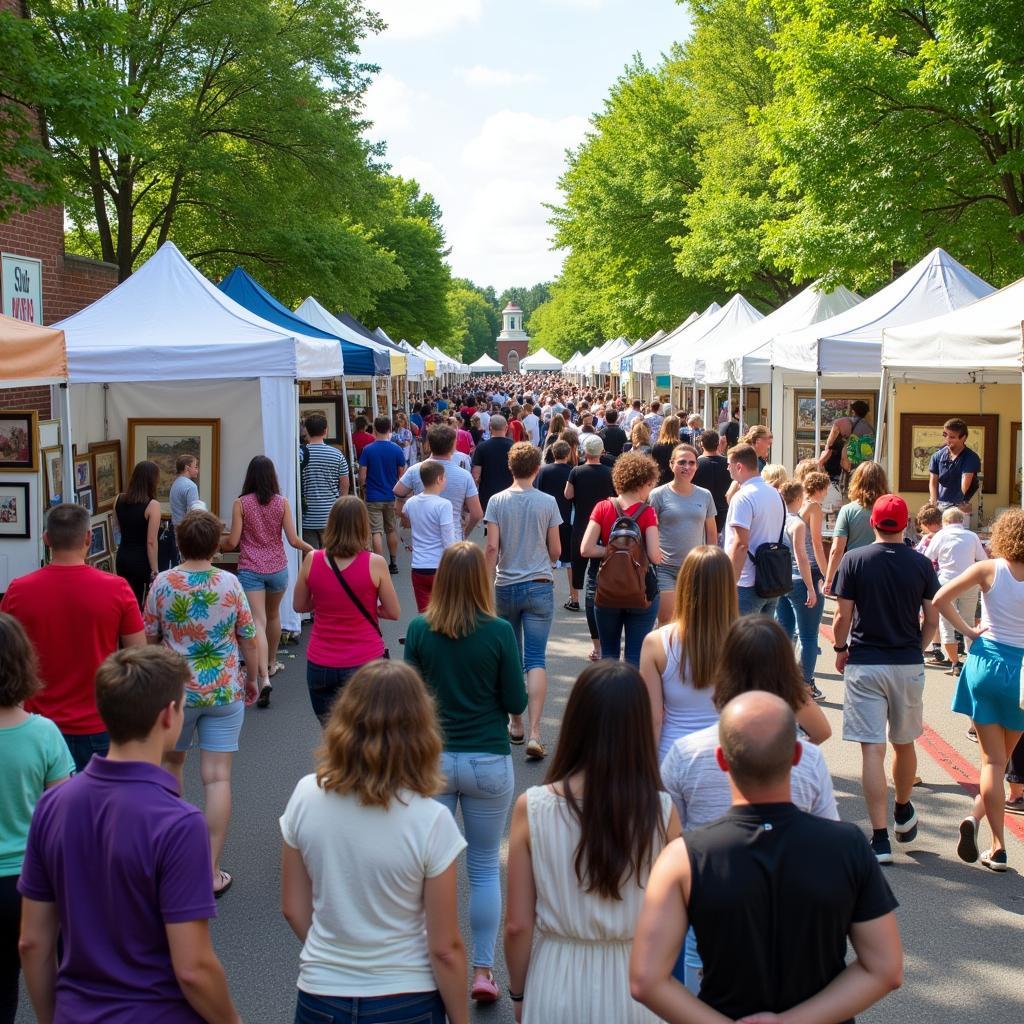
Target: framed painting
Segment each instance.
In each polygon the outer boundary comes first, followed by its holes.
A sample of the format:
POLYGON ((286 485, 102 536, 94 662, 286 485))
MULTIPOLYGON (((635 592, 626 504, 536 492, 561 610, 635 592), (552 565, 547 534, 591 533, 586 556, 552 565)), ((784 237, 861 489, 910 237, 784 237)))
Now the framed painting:
MULTIPOLYGON (((821 419, 822 439, 826 438, 835 420, 848 415, 850 403, 855 400, 863 400, 868 406, 867 419, 874 424, 877 393, 870 391, 846 391, 822 390, 821 419)), ((813 391, 797 390, 794 394, 794 422, 796 431, 815 431, 815 396, 813 391)))
POLYGON ((112 574, 114 573, 114 563, 112 554, 107 554, 91 560, 90 564, 98 570, 112 574))
POLYGON ((110 535, 110 518, 108 514, 92 517, 90 524, 90 546, 87 556, 89 560, 104 556, 109 556, 111 552, 110 535))
POLYGON ((93 487, 87 487, 76 490, 77 503, 86 509, 90 515, 95 515, 95 495, 93 487))
POLYGON ((300 398, 299 402, 300 420, 304 421, 310 416, 317 414, 323 415, 327 421, 327 441, 337 441, 342 437, 345 411, 341 397, 324 396, 322 397, 300 398))
POLYGON ((1021 421, 1012 421, 1011 426, 1010 449, 1011 454, 1010 469, 1010 505, 1021 506, 1022 498, 1021 441, 1022 427, 1021 421))
POLYGON ((36 412, 31 410, 0 410, 0 472, 34 472, 39 469, 38 416, 36 412))
POLYGON ((93 486, 97 513, 113 509, 114 500, 123 488, 122 481, 121 445, 119 440, 89 444, 89 452, 93 461, 93 486))
POLYGON ((43 449, 42 454, 46 487, 46 506, 51 506, 62 503, 64 493, 63 470, 63 451, 60 445, 54 447, 43 449))
POLYGON ((29 501, 29 484, 25 482, 0 482, 0 538, 30 538, 31 515, 29 501))
POLYGON ((361 413, 363 409, 369 408, 370 404, 370 393, 368 389, 358 388, 347 388, 347 395, 349 407, 357 413, 361 413))
MULTIPOLYGON (((942 435, 942 425, 956 414, 936 413, 903 413, 900 417, 899 456, 899 490, 906 492, 927 492, 929 487, 931 456, 945 445, 942 435)), ((982 493, 996 493, 998 479, 997 460, 998 414, 963 415, 968 428, 967 445, 978 454, 982 464, 982 493)))
POLYGON ((94 468, 93 467, 94 459, 91 451, 81 454, 75 454, 73 459, 74 479, 74 490, 79 491, 93 487, 94 468))
POLYGON ((797 436, 795 442, 795 464, 807 459, 814 459, 818 456, 820 446, 815 443, 813 436, 809 437, 797 436))
POLYGON ((38 429, 39 445, 41 449, 49 447, 53 447, 61 443, 60 432, 60 425, 59 420, 54 420, 40 420, 38 424, 38 429))
POLYGON ((220 419, 128 419, 128 465, 133 467, 140 461, 147 460, 156 463, 160 471, 157 495, 164 515, 170 515, 169 491, 176 474, 176 460, 183 455, 193 455, 199 459, 200 473, 197 483, 200 498, 215 516, 219 510, 219 441, 220 419))

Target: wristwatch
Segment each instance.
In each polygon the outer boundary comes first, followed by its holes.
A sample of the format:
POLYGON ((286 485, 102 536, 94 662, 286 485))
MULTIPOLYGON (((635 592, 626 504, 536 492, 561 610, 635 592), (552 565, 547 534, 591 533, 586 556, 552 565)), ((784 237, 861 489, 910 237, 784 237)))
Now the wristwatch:
POLYGON ((835 653, 846 653, 849 649, 849 643, 845 643, 841 645, 833 645, 833 649, 835 653))

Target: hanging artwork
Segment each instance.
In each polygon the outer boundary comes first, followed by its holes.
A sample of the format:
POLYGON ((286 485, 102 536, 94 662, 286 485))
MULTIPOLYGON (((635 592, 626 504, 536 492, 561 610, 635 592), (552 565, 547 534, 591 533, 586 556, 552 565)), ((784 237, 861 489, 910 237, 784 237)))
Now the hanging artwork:
POLYGON ((122 489, 121 445, 119 440, 89 444, 89 453, 92 459, 96 512, 111 511, 115 499, 122 489))
MULTIPOLYGON (((943 424, 960 413, 902 413, 900 419, 899 490, 907 492, 927 492, 929 488, 931 457, 946 444, 942 436, 943 424)), ((962 416, 968 428, 967 446, 979 456, 982 466, 982 493, 996 493, 998 478, 996 450, 998 433, 998 415, 984 414, 962 416)))
POLYGON ((39 457, 37 412, 28 410, 0 410, 0 472, 35 472, 39 467, 39 457))
POLYGON ((156 463, 160 471, 157 494, 164 515, 170 515, 169 496, 170 487, 176 475, 177 458, 186 454, 199 459, 199 477, 196 481, 200 498, 215 516, 219 510, 219 443, 220 419, 175 419, 171 418, 149 419, 132 418, 128 420, 128 467, 134 467, 138 462, 146 460, 156 463))
POLYGON ((29 501, 29 484, 25 482, 0 482, 0 538, 28 538, 31 534, 30 528, 31 516, 29 501))

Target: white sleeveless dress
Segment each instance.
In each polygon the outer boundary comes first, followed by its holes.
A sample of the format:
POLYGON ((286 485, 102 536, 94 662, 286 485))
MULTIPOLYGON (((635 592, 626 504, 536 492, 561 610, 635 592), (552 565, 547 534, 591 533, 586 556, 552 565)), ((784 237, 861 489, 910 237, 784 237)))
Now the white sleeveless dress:
MULTIPOLYGON (((533 946, 525 987, 522 1024, 591 1024, 604 1021, 620 1024, 651 1024, 661 1019, 632 999, 629 990, 629 958, 644 891, 632 878, 622 889, 621 900, 613 901, 586 892, 579 886, 573 865, 580 828, 563 800, 545 785, 527 789, 527 805, 533 874, 536 888, 536 920, 533 946)), ((672 802, 667 793, 660 793, 663 820, 667 826, 672 802)), ((653 856, 660 854, 661 843, 655 842, 653 856)))

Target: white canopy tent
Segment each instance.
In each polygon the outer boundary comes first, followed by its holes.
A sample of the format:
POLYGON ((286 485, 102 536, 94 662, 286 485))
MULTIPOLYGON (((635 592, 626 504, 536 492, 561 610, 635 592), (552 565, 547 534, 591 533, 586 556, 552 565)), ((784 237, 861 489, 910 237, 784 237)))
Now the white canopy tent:
POLYGON ((608 341, 597 349, 585 354, 583 372, 595 376, 610 374, 611 370, 611 360, 623 354, 631 345, 623 335, 608 341))
POLYGON ((673 341, 702 321, 720 311, 721 307, 717 302, 713 302, 701 313, 693 312, 678 326, 657 341, 653 341, 654 336, 631 356, 621 362, 622 370, 642 374, 665 374, 669 372, 669 357, 663 353, 669 352, 673 341))
MULTIPOLYGON (((618 374, 629 371, 631 356, 649 347, 653 347, 661 342, 666 336, 666 332, 660 328, 656 333, 645 339, 641 338, 631 345, 624 352, 610 360, 611 373, 618 374)), ((699 314, 693 313, 690 317, 695 317, 699 314)))
POLYGON ((717 345, 725 345, 745 328, 762 319, 764 315, 747 301, 740 293, 736 293, 720 310, 694 323, 688 331, 682 332, 668 350, 669 358, 669 371, 672 376, 693 381, 697 359, 701 353, 717 345), (700 341, 700 348, 695 344, 700 341))
POLYGON ((564 364, 542 347, 537 352, 527 356, 520 364, 521 370, 528 373, 535 372, 558 372, 562 370, 564 364))
MULTIPOLYGON (((777 369, 814 375, 815 399, 815 439, 821 435, 821 375, 836 375, 868 380, 873 385, 880 376, 882 334, 885 329, 899 327, 960 308, 993 292, 993 287, 973 273, 940 248, 936 248, 896 280, 855 306, 828 319, 799 330, 776 336, 770 345, 770 363, 777 369)), ((881 430, 881 420, 876 413, 876 428, 881 430)))
POLYGON ((470 371, 474 373, 487 373, 492 374, 505 372, 503 366, 497 361, 483 353, 479 358, 469 365, 470 371))
MULTIPOLYGON (((263 453, 274 461, 283 494, 296 495, 298 404, 295 380, 343 375, 341 348, 336 341, 291 334, 246 310, 205 279, 171 243, 165 243, 149 261, 111 292, 56 326, 64 331, 67 347, 73 437, 80 443, 118 438, 128 458, 128 419, 220 419, 220 466, 201 466, 201 472, 219 475, 219 512, 226 517, 252 457, 263 453)), ((286 598, 281 618, 288 629, 298 628, 298 618, 286 598)), ((289 565, 292 581, 298 568, 298 552, 290 552, 289 565)))

